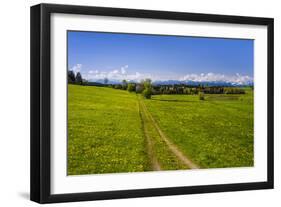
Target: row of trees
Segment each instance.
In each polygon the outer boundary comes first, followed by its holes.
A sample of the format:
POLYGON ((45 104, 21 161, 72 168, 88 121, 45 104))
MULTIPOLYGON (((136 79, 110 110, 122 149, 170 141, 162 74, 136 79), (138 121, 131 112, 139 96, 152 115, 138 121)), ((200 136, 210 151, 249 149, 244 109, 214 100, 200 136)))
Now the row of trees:
POLYGON ((84 81, 80 72, 78 72, 77 71, 76 76, 74 72, 70 70, 69 72, 68 70, 68 83, 73 83, 80 84, 82 85, 84 81))
POLYGON ((143 80, 139 83, 132 83, 128 82, 125 80, 122 81, 122 84, 109 84, 108 86, 112 88, 124 90, 128 90, 130 92, 134 92, 143 94, 144 97, 148 99, 150 99, 152 94, 153 94, 153 88, 151 79, 146 79, 144 80, 143 80))
MULTIPOLYGON (((124 90, 128 90, 130 92, 142 93, 145 98, 150 99, 151 95, 170 94, 179 94, 198 95, 200 96, 200 100, 204 100, 204 94, 245 94, 245 90, 237 87, 233 87, 211 86, 202 86, 204 85, 192 86, 183 84, 169 85, 152 85, 151 79, 147 79, 143 80, 139 83, 133 83, 123 80, 121 84, 108 84, 108 80, 106 77, 104 80, 104 84, 98 84, 102 86, 107 86, 112 88, 124 90)), ((68 83, 84 85, 92 85, 83 79, 81 73, 77 71, 76 76, 73 71, 68 71, 68 83)))
POLYGON ((151 98, 151 95, 170 94, 181 94, 196 95, 200 95, 200 100, 203 100, 204 94, 245 94, 245 90, 241 88, 235 87, 210 86, 202 86, 204 85, 193 86, 181 84, 175 85, 152 85, 152 81, 150 79, 146 79, 138 83, 129 83, 125 80, 122 81, 122 84, 116 84, 110 85, 108 86, 117 89, 127 90, 130 92, 142 93, 146 98, 151 98))
POLYGON ((204 86, 200 85, 196 86, 182 85, 163 85, 161 86, 153 86, 153 94, 187 94, 191 95, 198 94, 201 92, 202 92, 206 94, 245 94, 245 90, 240 88, 235 87, 231 87, 211 86, 204 86))

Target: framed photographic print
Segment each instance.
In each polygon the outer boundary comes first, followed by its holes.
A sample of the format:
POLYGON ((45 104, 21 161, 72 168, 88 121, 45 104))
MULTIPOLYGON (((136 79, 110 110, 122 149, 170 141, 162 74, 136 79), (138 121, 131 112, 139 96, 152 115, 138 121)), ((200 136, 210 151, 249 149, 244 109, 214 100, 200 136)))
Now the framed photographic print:
POLYGON ((172 12, 47 4, 42 4, 31 7, 31 200, 41 203, 93 200, 201 193, 273 188, 273 19, 267 18, 172 12))

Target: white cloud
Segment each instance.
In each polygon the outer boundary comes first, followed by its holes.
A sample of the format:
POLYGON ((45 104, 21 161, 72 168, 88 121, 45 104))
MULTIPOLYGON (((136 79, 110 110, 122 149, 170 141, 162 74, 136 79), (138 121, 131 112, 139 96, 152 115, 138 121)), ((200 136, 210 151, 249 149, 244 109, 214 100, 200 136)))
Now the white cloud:
MULTIPOLYGON (((165 78, 165 73, 157 76, 149 74, 146 74, 138 72, 130 73, 128 69, 129 67, 128 65, 124 65, 118 69, 114 69, 109 71, 93 70, 85 71, 84 69, 82 75, 84 79, 97 81, 98 80, 102 80, 107 77, 109 80, 120 81, 125 80, 138 82, 146 78, 150 78, 154 81, 161 80, 161 81, 170 80, 186 81, 201 82, 223 82, 230 83, 236 85, 242 85, 246 84, 253 83, 253 77, 246 75, 242 75, 238 73, 231 75, 227 75, 215 73, 206 73, 194 74, 196 73, 189 74, 179 77, 180 76, 170 77, 170 76, 165 78)), ((73 70, 76 73, 81 72, 82 68, 82 64, 76 64, 69 70, 73 70)))
POLYGON ((118 74, 120 72, 117 70, 112 70, 114 71, 110 71, 109 74, 118 74))
POLYGON ((100 72, 97 70, 91 70, 87 72, 90 74, 96 74, 100 72))
POLYGON ((128 68, 128 65, 124 65, 126 66, 121 67, 121 72, 123 75, 127 73, 126 69, 128 68))
POLYGON ((107 78, 110 80, 121 81, 125 79, 126 80, 130 81, 134 81, 138 82, 143 79, 147 78, 151 78, 153 77, 149 74, 143 74, 138 72, 130 73, 126 70, 130 67, 128 65, 124 65, 126 66, 123 66, 119 69, 115 69, 110 71, 104 72, 106 71, 92 70, 88 71, 88 73, 87 74, 83 74, 83 78, 84 77, 89 80, 100 80, 106 78, 107 78))
POLYGON ((126 74, 126 72, 125 68, 122 67, 121 69, 121 73, 124 74, 126 74))
POLYGON ((77 64, 75 65, 71 68, 69 69, 72 70, 76 75, 76 73, 81 72, 82 68, 82 64, 77 64))
POLYGON ((246 84, 252 83, 253 82, 253 78, 247 75, 244 75, 244 76, 237 73, 234 75, 229 75, 210 73, 205 73, 207 74, 201 73, 200 75, 194 74, 188 74, 179 79, 182 81, 186 81, 203 82, 224 82, 241 85, 246 84))

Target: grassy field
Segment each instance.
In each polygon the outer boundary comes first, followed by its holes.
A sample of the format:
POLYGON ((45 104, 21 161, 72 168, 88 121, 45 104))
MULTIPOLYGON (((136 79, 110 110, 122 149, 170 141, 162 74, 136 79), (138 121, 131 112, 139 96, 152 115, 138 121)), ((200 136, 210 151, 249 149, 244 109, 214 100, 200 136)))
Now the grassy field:
POLYGON ((205 95, 205 101, 200 101, 197 95, 158 95, 149 100, 123 90, 119 90, 103 87, 68 85, 68 175, 104 173, 123 172, 131 172, 155 170, 167 170, 186 169, 190 168, 184 161, 185 156, 194 163, 202 168, 238 167, 247 166, 253 166, 253 95, 251 89, 247 89, 245 95, 205 95))
POLYGON ((139 113, 138 102, 135 94, 124 91, 101 87, 68 85, 68 175, 104 173, 121 172, 130 172, 143 171, 147 170, 148 161, 145 150, 146 146, 143 136, 142 128, 139 113))
POLYGON ((245 95, 225 95, 223 94, 205 95, 205 101, 199 101, 198 96, 188 95, 190 96, 178 95, 163 95, 155 96, 150 100, 144 100, 147 107, 163 131, 171 140, 175 144, 189 157, 202 168, 238 167, 245 166, 253 166, 253 96, 252 90, 249 89, 245 95))

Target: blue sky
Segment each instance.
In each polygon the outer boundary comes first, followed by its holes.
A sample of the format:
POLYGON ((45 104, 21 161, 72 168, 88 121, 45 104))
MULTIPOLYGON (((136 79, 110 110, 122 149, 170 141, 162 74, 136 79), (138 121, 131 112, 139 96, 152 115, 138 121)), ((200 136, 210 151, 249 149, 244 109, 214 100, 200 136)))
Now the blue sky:
POLYGON ((156 35, 144 35, 113 33, 82 32, 68 31, 68 69, 76 72, 80 71, 84 79, 93 80, 103 79, 106 77, 113 80, 121 80, 125 79, 129 80, 138 81, 144 78, 150 78, 153 80, 182 80, 205 81, 212 81, 243 82, 253 80, 253 58, 254 40, 211 38, 185 37, 156 35))

